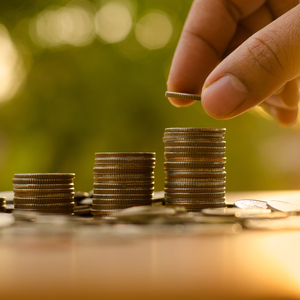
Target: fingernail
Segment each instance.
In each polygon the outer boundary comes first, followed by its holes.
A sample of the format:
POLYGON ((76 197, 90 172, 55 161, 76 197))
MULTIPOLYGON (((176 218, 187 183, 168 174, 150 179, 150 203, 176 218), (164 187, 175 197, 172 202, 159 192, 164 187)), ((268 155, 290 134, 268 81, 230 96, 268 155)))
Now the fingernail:
POLYGON ((231 75, 227 75, 222 77, 204 89, 202 93, 202 104, 206 112, 210 115, 214 117, 221 118, 225 118, 230 115, 234 112, 236 108, 240 106, 242 102, 246 100, 247 96, 247 90, 245 86, 235 77, 231 75))

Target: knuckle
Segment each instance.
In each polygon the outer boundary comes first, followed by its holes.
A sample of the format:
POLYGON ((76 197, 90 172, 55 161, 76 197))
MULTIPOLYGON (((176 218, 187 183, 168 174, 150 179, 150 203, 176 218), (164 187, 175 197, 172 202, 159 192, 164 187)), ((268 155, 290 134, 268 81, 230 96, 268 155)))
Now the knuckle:
POLYGON ((253 39, 252 43, 248 44, 248 51, 250 55, 250 58, 256 67, 263 70, 270 75, 277 78, 284 73, 284 69, 282 64, 281 59, 278 55, 278 46, 274 40, 275 39, 265 38, 262 39, 257 37, 253 39))

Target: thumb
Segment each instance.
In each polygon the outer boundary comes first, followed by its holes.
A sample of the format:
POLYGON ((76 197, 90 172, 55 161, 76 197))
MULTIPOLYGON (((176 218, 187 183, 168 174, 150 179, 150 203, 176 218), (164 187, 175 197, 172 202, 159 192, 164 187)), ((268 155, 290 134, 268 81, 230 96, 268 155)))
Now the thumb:
POLYGON ((300 4, 296 7, 280 17, 252 36, 218 65, 207 78, 202 91, 202 104, 206 112, 213 117, 220 119, 227 119, 238 115, 261 103, 272 95, 288 82, 300 76, 300 4))

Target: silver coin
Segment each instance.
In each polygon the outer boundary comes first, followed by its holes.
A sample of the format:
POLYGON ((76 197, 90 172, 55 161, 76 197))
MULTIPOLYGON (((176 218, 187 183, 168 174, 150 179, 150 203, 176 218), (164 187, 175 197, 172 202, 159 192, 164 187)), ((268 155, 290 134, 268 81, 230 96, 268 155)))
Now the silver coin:
POLYGON ((274 211, 289 212, 300 212, 300 205, 297 204, 284 201, 276 200, 271 200, 267 201, 267 206, 274 211))
POLYGON ((244 209, 248 209, 257 208, 266 209, 268 208, 267 203, 266 201, 250 199, 242 199, 235 201, 234 205, 239 208, 244 209))

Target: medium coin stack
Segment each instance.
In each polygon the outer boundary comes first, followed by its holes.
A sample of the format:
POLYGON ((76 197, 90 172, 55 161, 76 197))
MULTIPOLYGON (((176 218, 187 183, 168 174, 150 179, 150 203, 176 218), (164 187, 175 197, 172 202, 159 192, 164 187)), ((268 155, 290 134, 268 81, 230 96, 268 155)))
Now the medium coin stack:
POLYGON ((32 211, 49 214, 64 214, 68 215, 73 214, 74 204, 74 185, 73 180, 75 177, 75 173, 38 173, 32 174, 26 173, 28 174, 15 174, 13 179, 14 201, 14 206, 16 210, 32 211))
POLYGON ((94 177, 94 189, 92 209, 92 214, 99 217, 108 215, 121 209, 128 208, 134 206, 151 205, 153 197, 154 183, 155 153, 149 152, 104 152, 95 154, 94 177))
POLYGON ((197 212, 204 208, 217 207, 222 207, 226 206, 225 199, 225 189, 226 179, 225 164, 226 160, 225 156, 225 143, 224 139, 226 128, 166 128, 163 140, 165 143, 165 150, 164 154, 165 158, 164 168, 165 172, 165 200, 167 206, 173 205, 186 207, 187 211, 197 212))

